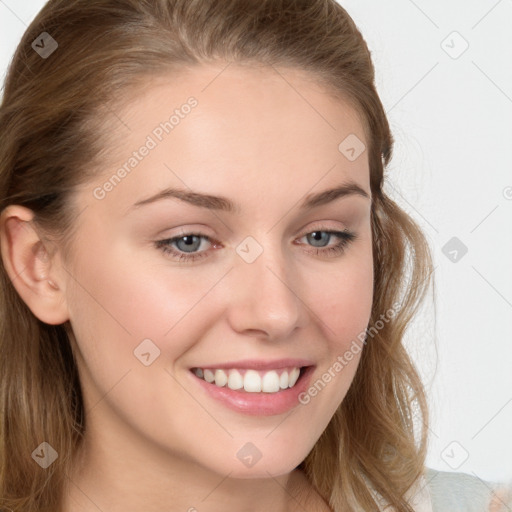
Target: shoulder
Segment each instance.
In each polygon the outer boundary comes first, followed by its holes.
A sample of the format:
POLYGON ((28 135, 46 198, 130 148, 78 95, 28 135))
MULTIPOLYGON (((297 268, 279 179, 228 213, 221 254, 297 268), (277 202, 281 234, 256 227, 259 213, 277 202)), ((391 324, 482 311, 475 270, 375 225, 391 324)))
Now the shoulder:
MULTIPOLYGON (((407 492, 404 497, 414 512, 512 512, 512 481, 507 483, 499 483, 482 480, 478 476, 460 472, 447 472, 425 467, 423 473, 407 492)), ((394 508, 387 503, 370 484, 369 488, 378 502, 380 512, 395 512, 394 508)))
POLYGON ((449 472, 441 471, 430 468, 425 468, 424 475, 426 486, 429 492, 433 512, 481 512, 485 511, 496 512, 510 510, 511 499, 510 492, 512 487, 482 480, 477 476, 459 472, 449 472))

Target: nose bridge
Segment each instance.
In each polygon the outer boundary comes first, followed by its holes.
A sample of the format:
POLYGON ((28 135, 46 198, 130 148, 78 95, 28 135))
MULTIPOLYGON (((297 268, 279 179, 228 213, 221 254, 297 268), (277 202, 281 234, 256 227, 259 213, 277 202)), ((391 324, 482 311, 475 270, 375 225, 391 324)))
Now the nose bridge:
POLYGON ((234 289, 230 302, 230 317, 233 328, 238 331, 251 330, 264 331, 271 338, 284 338, 299 325, 304 306, 297 294, 299 280, 294 271, 294 267, 287 259, 278 242, 271 242, 267 236, 266 243, 259 244, 249 237, 237 247, 236 267, 232 276, 234 289))

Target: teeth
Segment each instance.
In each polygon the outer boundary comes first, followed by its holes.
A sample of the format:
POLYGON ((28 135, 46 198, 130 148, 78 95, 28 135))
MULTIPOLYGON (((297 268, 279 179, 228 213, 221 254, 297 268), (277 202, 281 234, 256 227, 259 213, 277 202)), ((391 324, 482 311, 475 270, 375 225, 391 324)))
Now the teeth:
POLYGON ((243 388, 244 386, 244 377, 236 370, 231 370, 229 373, 228 383, 228 387, 233 390, 237 390, 243 388))
POLYGON ((221 387, 225 386, 228 381, 228 378, 226 374, 223 370, 217 369, 215 372, 215 384, 219 387, 221 387))
POLYGON ((291 372, 289 376, 289 377, 288 387, 293 387, 298 379, 300 373, 300 369, 298 368, 294 368, 291 372))
POLYGON ((280 378, 276 371, 271 371, 264 374, 263 378, 261 380, 262 384, 261 386, 263 391, 269 393, 274 393, 280 390, 280 378))
POLYGON ((261 378, 258 373, 254 370, 249 370, 245 373, 244 380, 244 390, 247 392, 262 392, 262 385, 261 378))
POLYGON ((219 387, 227 386, 231 390, 242 390, 253 393, 263 392, 268 393, 275 393, 293 387, 296 383, 300 374, 300 368, 295 367, 282 370, 261 371, 251 370, 242 370, 232 369, 228 370, 216 369, 205 369, 197 368, 193 370, 197 377, 214 384, 219 387))
POLYGON ((288 372, 283 372, 280 377, 280 387, 281 389, 285 389, 288 388, 289 379, 288 372))
POLYGON ((204 369, 204 380, 205 380, 210 383, 212 383, 215 379, 213 372, 210 370, 206 369, 205 371, 204 369))

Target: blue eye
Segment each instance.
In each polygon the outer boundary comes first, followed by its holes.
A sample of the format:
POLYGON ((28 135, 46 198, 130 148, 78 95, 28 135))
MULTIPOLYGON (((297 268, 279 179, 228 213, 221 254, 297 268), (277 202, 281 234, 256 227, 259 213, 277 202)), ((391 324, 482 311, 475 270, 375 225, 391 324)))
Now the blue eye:
MULTIPOLYGON (((204 251, 196 252, 201 246, 201 242, 204 240, 211 244, 212 242, 209 237, 200 233, 187 233, 179 236, 167 239, 156 241, 155 246, 160 250, 169 255, 174 259, 179 261, 190 262, 199 260, 209 255, 209 251, 204 251)), ((356 234, 346 230, 342 231, 322 230, 317 229, 304 235, 300 238, 306 237, 310 243, 314 244, 318 243, 321 245, 313 245, 315 255, 325 255, 334 256, 343 254, 347 246, 358 237, 356 234), (325 247, 334 236, 338 241, 333 245, 325 247)))
POLYGON ((193 252, 201 246, 201 240, 206 240, 210 243, 210 239, 208 236, 197 233, 189 233, 168 239, 160 240, 156 242, 156 247, 179 261, 195 261, 206 256, 207 252, 205 251, 197 253, 193 252), (178 251, 172 247, 176 244, 178 251))
POLYGON ((199 249, 201 245, 202 238, 208 239, 202 235, 192 234, 181 236, 182 237, 172 239, 176 244, 177 248, 181 251, 183 251, 186 253, 193 252, 199 249), (182 243, 180 247, 180 242, 184 242, 182 243))
POLYGON ((305 235, 304 235, 309 241, 320 242, 326 238, 329 242, 333 236, 337 238, 338 242, 328 248, 322 245, 319 247, 315 245, 316 250, 312 252, 316 255, 327 255, 334 256, 343 254, 347 246, 356 239, 356 234, 347 230, 342 231, 322 230, 316 230, 305 235), (320 236, 323 234, 328 236, 320 236))

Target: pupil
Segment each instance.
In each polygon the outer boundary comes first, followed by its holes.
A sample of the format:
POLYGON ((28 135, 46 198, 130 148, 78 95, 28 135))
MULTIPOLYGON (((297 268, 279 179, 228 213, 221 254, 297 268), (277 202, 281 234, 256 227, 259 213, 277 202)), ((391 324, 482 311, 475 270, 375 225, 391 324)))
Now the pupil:
POLYGON ((177 244, 184 243, 187 249, 188 248, 192 248, 196 249, 198 248, 194 246, 197 245, 197 241, 198 237, 194 235, 191 236, 189 235, 181 237, 182 238, 178 240, 177 244))
POLYGON ((321 241, 322 239, 322 237, 329 236, 328 234, 321 231, 317 231, 319 232, 312 232, 311 234, 312 238, 316 241, 321 241))

